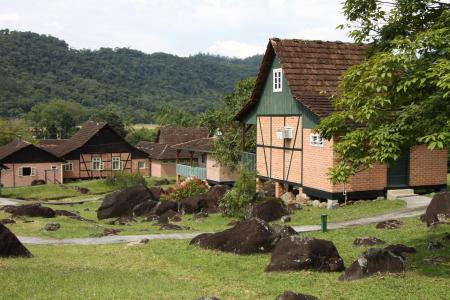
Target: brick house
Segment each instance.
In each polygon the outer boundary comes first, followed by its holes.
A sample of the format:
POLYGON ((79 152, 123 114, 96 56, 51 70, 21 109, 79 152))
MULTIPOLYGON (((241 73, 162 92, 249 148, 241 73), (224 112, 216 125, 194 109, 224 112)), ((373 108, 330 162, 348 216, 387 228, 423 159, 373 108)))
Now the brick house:
MULTIPOLYGON (((250 100, 235 117, 245 129, 251 125, 256 126, 257 136, 256 159, 256 169, 259 176, 258 183, 267 180, 275 181, 277 197, 287 189, 297 188, 306 195, 319 198, 340 200, 344 198, 344 186, 340 184, 331 184, 326 173, 335 163, 336 158, 332 148, 335 139, 325 140, 311 131, 324 118, 334 111, 330 99, 336 92, 341 74, 348 68, 362 60, 366 51, 366 46, 348 43, 296 40, 271 39, 268 44, 250 100)), ((345 188, 348 198, 372 198, 385 195, 387 189, 399 188, 430 189, 441 189, 446 187, 447 177, 446 163, 447 159, 447 150, 430 151, 423 144, 407 150, 393 165, 378 165, 371 169, 367 169, 356 174, 345 188)))
MULTIPOLYGON (((135 146, 140 150, 145 152, 149 157, 151 165, 151 176, 158 177, 163 177, 176 176, 176 167, 177 151, 171 147, 173 145, 207 137, 209 133, 207 128, 174 128, 164 127, 159 129, 154 142, 146 141, 141 141, 135 146)), ((192 158, 190 153, 186 151, 181 151, 179 155, 179 160, 187 162, 192 158)))
POLYGON ((132 173, 137 172, 145 176, 150 176, 150 162, 147 154, 131 145, 105 122, 86 121, 81 127, 71 138, 64 140, 41 140, 39 143, 40 147, 67 161, 63 168, 63 176, 64 180, 99 178, 111 176, 115 172, 123 172, 132 173))
POLYGON ((238 175, 236 171, 224 166, 220 165, 212 155, 215 137, 210 137, 208 138, 203 138, 182 143, 172 146, 172 148, 177 150, 177 157, 179 157, 182 151, 190 153, 190 155, 194 159, 187 163, 183 164, 178 159, 177 164, 177 181, 179 181, 178 176, 195 176, 202 180, 206 180, 209 184, 214 185, 220 184, 225 185, 233 185, 238 175))
POLYGON ((8 144, 0 147, 0 159, 2 167, 0 165, 0 186, 7 187, 25 186, 30 185, 34 182, 41 181, 48 183, 63 183, 62 167, 65 162, 64 160, 45 150, 28 142, 17 139, 8 144))

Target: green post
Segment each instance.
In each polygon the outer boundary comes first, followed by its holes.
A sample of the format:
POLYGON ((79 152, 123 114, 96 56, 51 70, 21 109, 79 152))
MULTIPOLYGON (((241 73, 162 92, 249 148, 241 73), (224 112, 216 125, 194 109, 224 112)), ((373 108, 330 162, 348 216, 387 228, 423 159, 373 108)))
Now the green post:
POLYGON ((327 232, 327 216, 328 218, 327 214, 322 214, 321 217, 321 228, 322 232, 327 232))

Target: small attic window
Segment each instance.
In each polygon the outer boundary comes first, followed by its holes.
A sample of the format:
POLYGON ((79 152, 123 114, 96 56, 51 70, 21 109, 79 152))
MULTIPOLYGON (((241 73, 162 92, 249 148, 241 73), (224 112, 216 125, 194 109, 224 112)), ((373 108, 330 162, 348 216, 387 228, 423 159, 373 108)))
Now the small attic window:
POLYGON ((280 68, 276 68, 278 69, 273 69, 273 92, 281 92, 282 90, 282 69, 280 68))

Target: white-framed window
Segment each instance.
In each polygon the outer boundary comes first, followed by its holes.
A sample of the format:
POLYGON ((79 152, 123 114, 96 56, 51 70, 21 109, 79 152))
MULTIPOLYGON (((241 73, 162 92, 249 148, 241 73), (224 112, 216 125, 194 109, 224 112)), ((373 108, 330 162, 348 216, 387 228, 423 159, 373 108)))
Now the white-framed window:
POLYGON ((282 69, 280 68, 276 68, 278 69, 273 69, 273 92, 281 92, 282 90, 282 69))
POLYGON ((97 156, 95 156, 92 158, 91 169, 94 170, 103 170, 103 163, 101 157, 97 156))
POLYGON ((119 157, 112 157, 112 159, 111 166, 112 170, 120 170, 122 169, 122 165, 121 158, 119 157))
POLYGON ((138 169, 145 169, 145 162, 141 161, 139 161, 138 164, 138 169))
POLYGON ((18 170, 18 175, 21 177, 32 177, 36 176, 36 168, 32 167, 20 167, 18 170))
POLYGON ((318 134, 311 134, 310 137, 310 145, 313 146, 319 147, 323 147, 324 143, 324 141, 323 137, 318 134))
POLYGON ((63 164, 63 171, 72 171, 73 169, 73 164, 72 162, 68 162, 68 163, 63 164))

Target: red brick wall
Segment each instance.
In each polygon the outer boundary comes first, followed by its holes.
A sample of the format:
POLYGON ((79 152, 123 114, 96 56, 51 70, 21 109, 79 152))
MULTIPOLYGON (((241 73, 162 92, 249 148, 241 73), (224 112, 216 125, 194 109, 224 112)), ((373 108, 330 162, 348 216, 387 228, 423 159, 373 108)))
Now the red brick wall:
POLYGON ((304 169, 303 174, 303 186, 320 190, 332 192, 333 190, 333 186, 329 180, 327 175, 329 168, 333 167, 334 158, 331 141, 325 141, 323 147, 315 146, 310 146, 310 139, 311 129, 303 129, 303 157, 304 161, 303 166, 304 169))
MULTIPOLYGON (((301 148, 302 131, 301 130, 301 117, 295 116, 274 116, 270 117, 266 116, 259 116, 257 123, 257 144, 268 146, 290 148, 301 148), (277 130, 281 129, 286 126, 290 126, 293 130, 293 139, 278 139, 276 135, 277 130)), ((301 151, 284 150, 282 149, 257 147, 257 171, 260 176, 268 177, 279 180, 283 180, 300 184, 301 180, 301 151)))
MULTIPOLYGON (((303 138, 303 186, 329 192, 341 192, 345 189, 342 184, 334 185, 330 182, 327 174, 329 170, 335 163, 335 155, 332 148, 333 141, 325 141, 323 147, 310 145, 310 139, 311 129, 304 129, 297 132, 296 148, 301 148, 301 142, 303 138)), ((416 146, 411 149, 410 162, 410 186, 437 185, 447 184, 447 150, 431 151, 424 146, 416 146)), ((291 151, 285 151, 283 156, 283 150, 257 147, 257 169, 258 175, 280 180, 286 178, 291 158, 291 151), (283 158, 286 166, 283 171, 283 158), (268 169, 266 172, 266 160, 268 169)), ((352 177, 351 182, 345 186, 348 192, 356 191, 383 190, 387 185, 387 165, 376 165, 372 168, 363 170, 352 177)), ((257 122, 257 144, 269 145, 272 137, 272 146, 283 147, 283 140, 276 139, 276 130, 284 126, 284 117, 275 117, 261 116, 257 122)), ((287 181, 297 183, 301 183, 302 164, 301 159, 301 151, 294 151, 292 158, 291 167, 287 181)), ((290 126, 296 129, 296 117, 286 117, 286 126, 290 126)), ((286 142, 285 147, 291 147, 294 139, 286 142)))
POLYGON ((45 172, 47 169, 47 183, 56 183, 55 178, 58 182, 62 182, 62 163, 58 162, 53 163, 31 163, 9 164, 4 164, 10 169, 2 170, 1 173, 0 183, 5 187, 11 187, 26 186, 31 185, 33 180, 45 180, 46 178, 45 172), (19 176, 19 171, 18 171, 20 167, 32 167, 36 169, 36 172, 35 176, 19 176), (52 166, 56 166, 56 170, 51 172, 52 166))
POLYGON ((435 185, 447 184, 447 150, 429 150, 423 145, 412 147, 410 154, 410 185, 414 186, 435 185))

